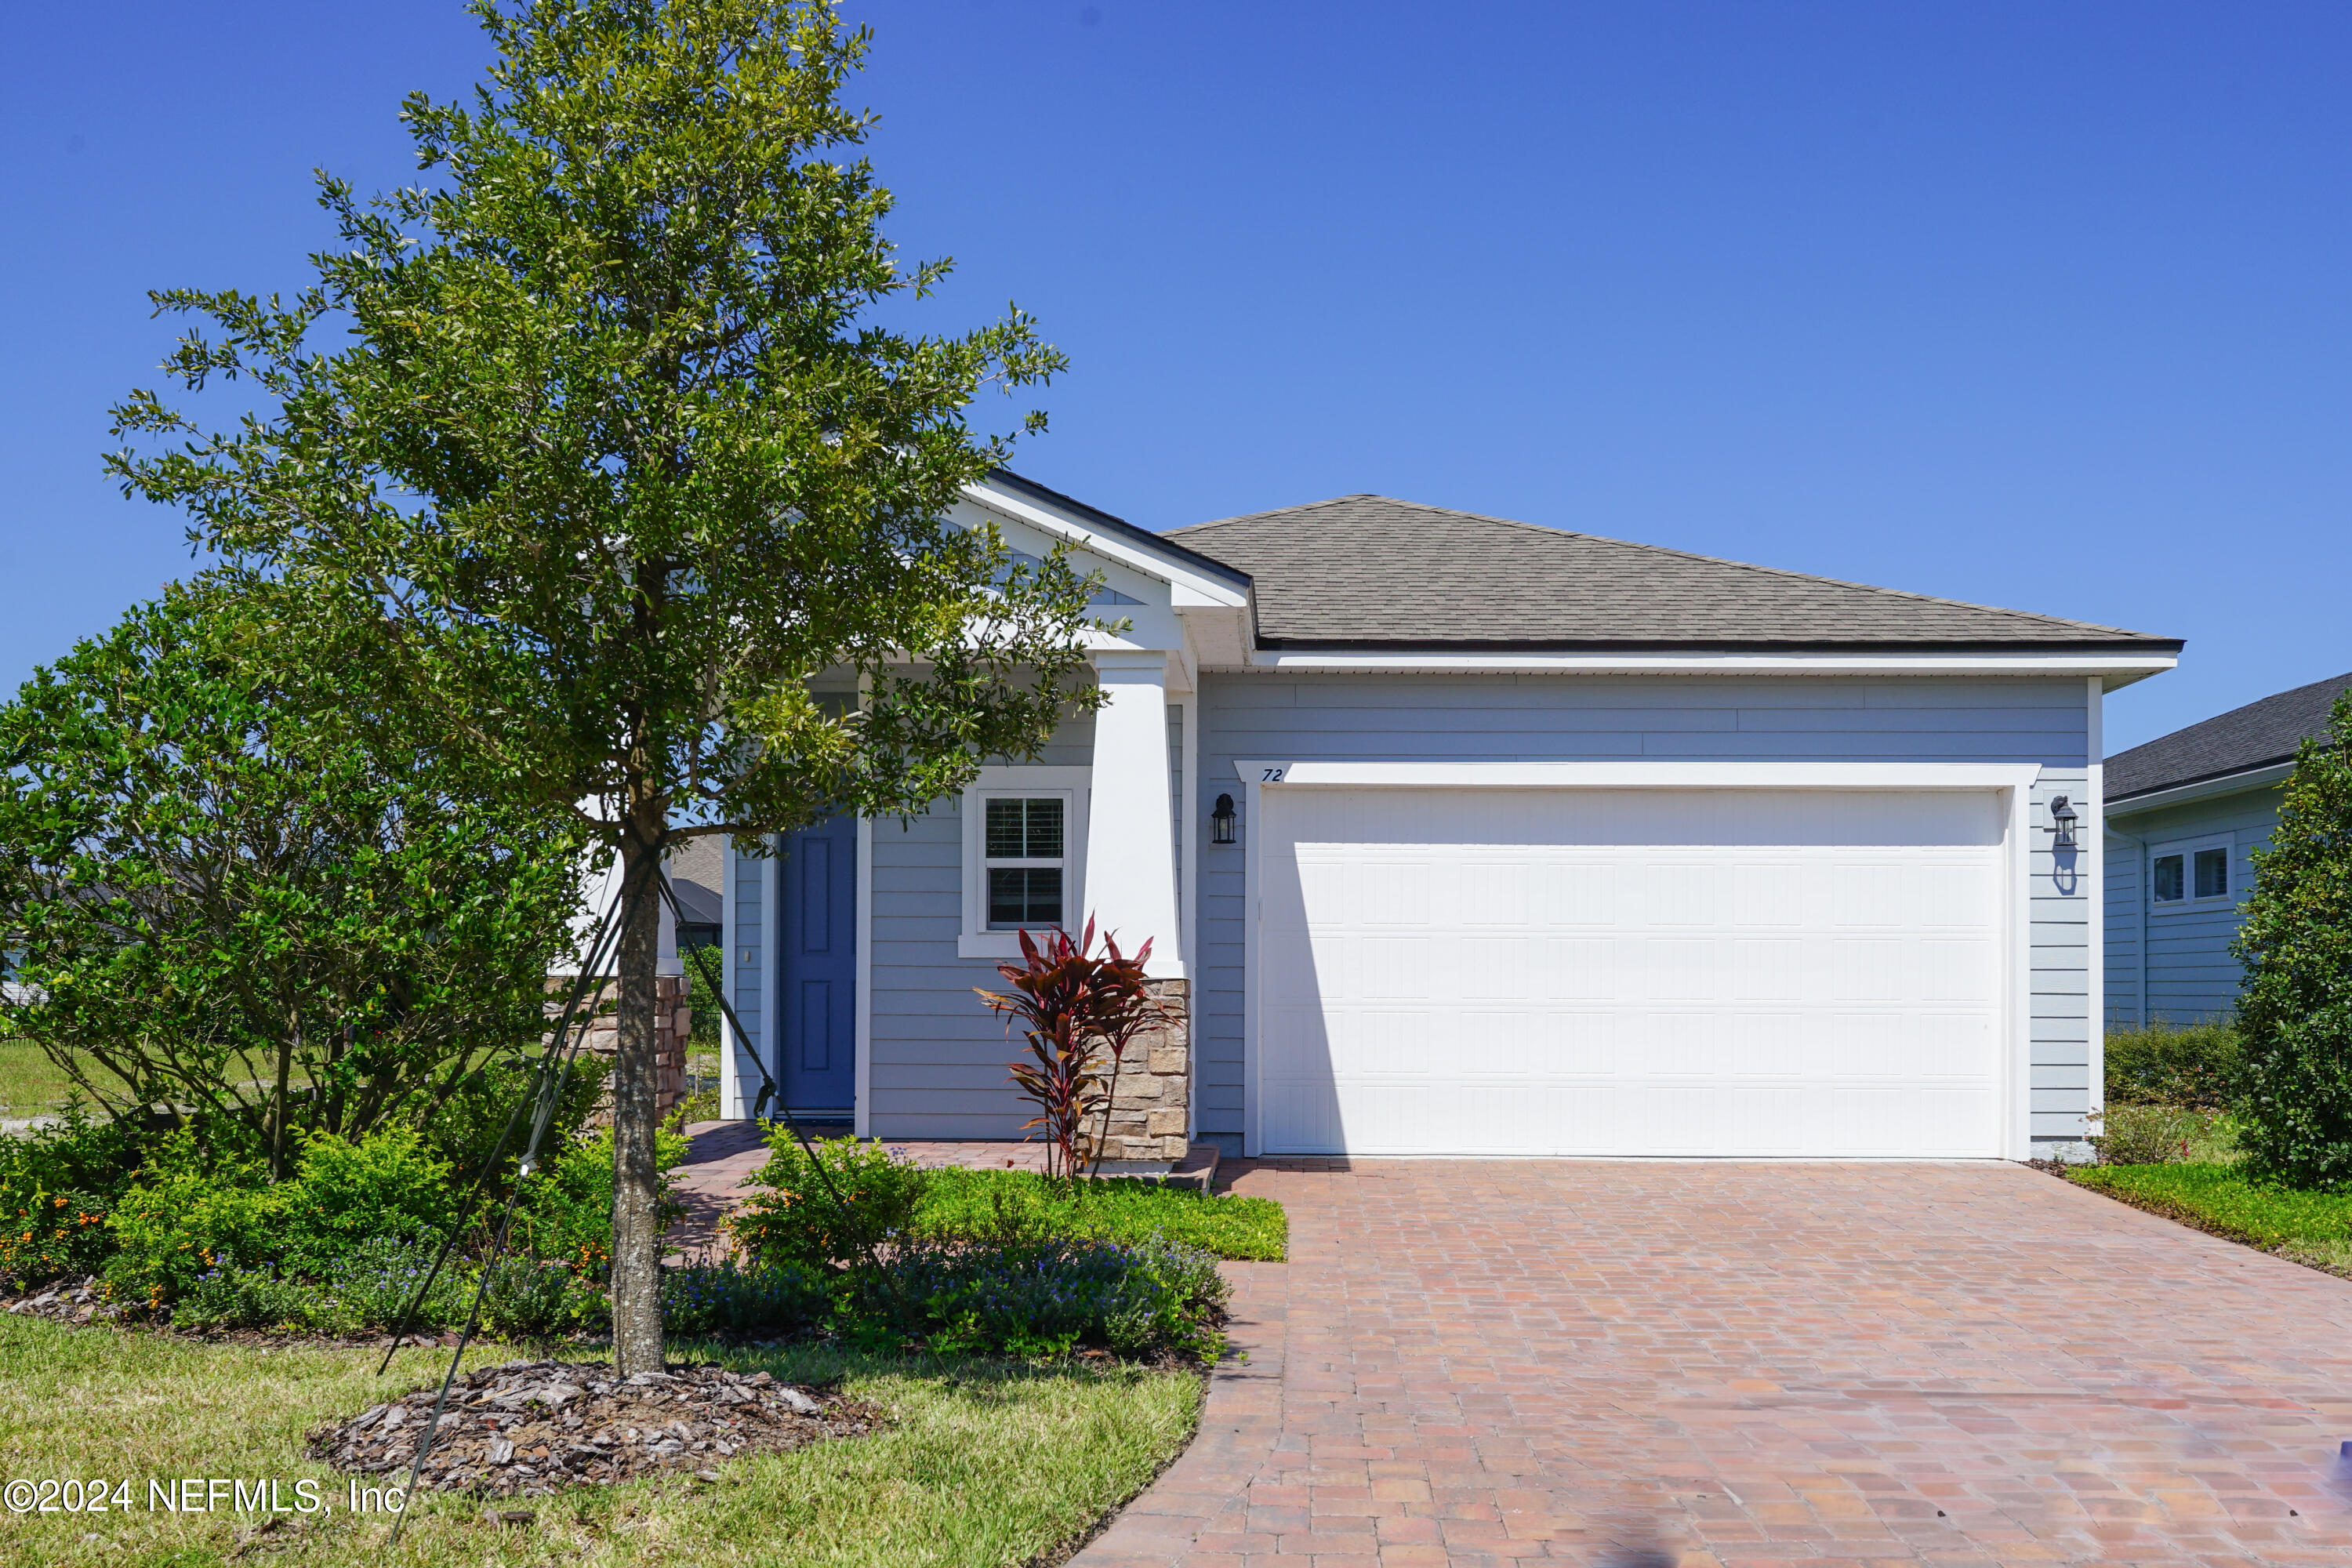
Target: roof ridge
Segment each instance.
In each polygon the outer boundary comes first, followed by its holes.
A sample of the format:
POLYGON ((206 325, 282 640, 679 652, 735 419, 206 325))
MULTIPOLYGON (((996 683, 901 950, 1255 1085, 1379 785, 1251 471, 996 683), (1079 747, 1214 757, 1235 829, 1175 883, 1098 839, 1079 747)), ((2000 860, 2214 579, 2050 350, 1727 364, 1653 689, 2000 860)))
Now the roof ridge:
POLYGON ((1664 546, 1423 503, 1370 492, 1361 493, 1212 521, 1169 531, 1171 535, 1234 523, 1256 521, 1354 501, 1378 500, 1426 512, 1526 531, 1547 539, 1571 539, 1813 584, 1825 584, 1931 605, 1959 608, 2061 627, 2084 629, 2131 637, 2148 636, 2122 627, 1941 596, 1704 554, 1664 546))

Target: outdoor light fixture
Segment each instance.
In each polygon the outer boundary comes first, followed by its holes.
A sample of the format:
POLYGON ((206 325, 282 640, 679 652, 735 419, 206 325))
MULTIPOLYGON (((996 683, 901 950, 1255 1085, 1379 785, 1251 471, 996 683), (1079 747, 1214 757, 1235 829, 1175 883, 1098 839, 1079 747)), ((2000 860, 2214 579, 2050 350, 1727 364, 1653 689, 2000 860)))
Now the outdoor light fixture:
POLYGON ((1211 815, 1212 842, 1218 845, 1233 845, 1235 841, 1236 815, 1233 798, 1229 794, 1221 794, 1216 800, 1211 815))
POLYGON ((2054 831, 2053 847, 2070 849, 2077 847, 2076 828, 2079 818, 2066 795, 2058 795, 2053 799, 2050 809, 2054 831))

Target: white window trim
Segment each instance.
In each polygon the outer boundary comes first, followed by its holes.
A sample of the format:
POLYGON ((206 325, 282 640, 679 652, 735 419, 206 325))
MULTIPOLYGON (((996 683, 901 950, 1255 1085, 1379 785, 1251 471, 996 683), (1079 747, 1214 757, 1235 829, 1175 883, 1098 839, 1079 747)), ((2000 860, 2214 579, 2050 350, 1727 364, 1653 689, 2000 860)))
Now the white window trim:
POLYGON ((984 800, 992 795, 1059 795, 1066 800, 1064 912, 1085 909, 1084 858, 1087 842, 1091 769, 1084 766, 1013 766, 983 767, 975 780, 961 792, 962 848, 961 870, 962 925, 958 942, 959 958, 1003 960, 1019 958, 1018 932, 988 930, 986 919, 986 878, 984 872, 984 800))
POLYGON ((2204 912, 2232 907, 2240 900, 2240 874, 2233 835, 2226 833, 2152 843, 2147 847, 2145 906, 2154 914, 2204 912), (2224 894, 2200 898, 2195 894, 2195 857, 2200 850, 2219 848, 2224 851, 2228 885, 2224 894), (2155 896, 2155 862, 2176 854, 2182 858, 2182 899, 2159 901, 2155 896))

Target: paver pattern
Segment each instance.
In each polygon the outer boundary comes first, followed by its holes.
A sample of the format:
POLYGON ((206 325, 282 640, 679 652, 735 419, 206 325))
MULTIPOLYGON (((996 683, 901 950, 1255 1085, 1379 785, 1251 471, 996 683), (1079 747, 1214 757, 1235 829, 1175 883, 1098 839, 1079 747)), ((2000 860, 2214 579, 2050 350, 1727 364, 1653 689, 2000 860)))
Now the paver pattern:
POLYGON ((1292 1217, 1289 1264, 1234 1264, 1237 1341, 1250 1359, 1219 1370, 1192 1448, 1074 1561, 1081 1568, 1381 1568, 1558 1559, 1627 1568, 1787 1563, 2352 1563, 2352 1483, 2337 1455, 2352 1430, 2352 1285, 2183 1228, 2017 1165, 1361 1161, 1237 1163, 1232 1189, 1281 1199, 1292 1217))

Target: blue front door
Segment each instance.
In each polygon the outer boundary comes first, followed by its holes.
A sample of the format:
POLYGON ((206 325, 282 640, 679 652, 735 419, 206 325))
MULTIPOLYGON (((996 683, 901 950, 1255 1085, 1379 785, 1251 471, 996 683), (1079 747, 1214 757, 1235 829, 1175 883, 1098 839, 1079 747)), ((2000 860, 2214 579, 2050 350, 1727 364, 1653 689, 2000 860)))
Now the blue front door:
POLYGON ((783 837, 780 890, 779 1087, 794 1112, 851 1112, 855 1104, 856 865, 856 819, 845 814, 783 837))

